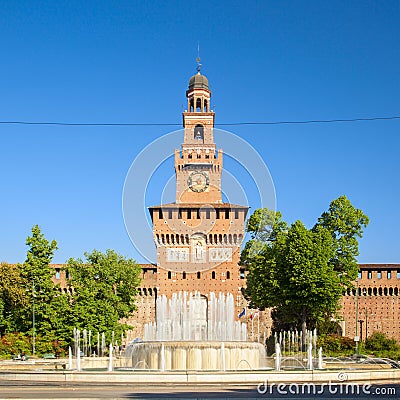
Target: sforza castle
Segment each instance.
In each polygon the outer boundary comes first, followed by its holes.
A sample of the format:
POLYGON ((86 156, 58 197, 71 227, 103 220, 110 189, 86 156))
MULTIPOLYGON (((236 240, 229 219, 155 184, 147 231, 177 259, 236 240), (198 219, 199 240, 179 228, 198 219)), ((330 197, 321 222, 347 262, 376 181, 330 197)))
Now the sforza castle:
MULTIPOLYGON (((155 321, 156 299, 163 294, 169 299, 180 292, 200 293, 201 301, 198 319, 208 320, 208 303, 210 292, 232 294, 235 305, 235 318, 247 323, 249 340, 262 341, 271 334, 272 320, 269 310, 261 312, 249 309, 242 295, 242 289, 246 284, 246 271, 239 265, 241 244, 243 244, 248 206, 224 203, 222 198, 221 183, 223 164, 223 152, 217 148, 213 134, 215 114, 210 107, 211 93, 207 79, 198 69, 197 75, 191 76, 186 94, 188 107, 183 113, 183 133, 181 149, 175 150, 176 201, 172 203, 152 206, 148 208, 153 226, 153 235, 157 253, 157 264, 142 264, 142 281, 137 302, 138 309, 129 322, 135 327, 128 339, 142 337, 144 324, 155 321)), ((400 341, 400 304, 399 300, 400 278, 400 264, 361 264, 358 278, 354 289, 347 292, 342 299, 342 335, 354 338, 358 321, 358 333, 362 340, 376 331, 380 331, 400 341)), ((63 278, 60 265, 54 265, 56 272, 54 281, 63 287, 63 278)))

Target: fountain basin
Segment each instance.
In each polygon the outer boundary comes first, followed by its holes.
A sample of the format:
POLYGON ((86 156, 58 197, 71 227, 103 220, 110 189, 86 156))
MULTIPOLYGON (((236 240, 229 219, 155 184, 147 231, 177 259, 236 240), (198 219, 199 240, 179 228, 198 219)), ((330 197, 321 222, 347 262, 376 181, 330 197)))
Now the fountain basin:
POLYGON ((127 366, 135 370, 183 371, 225 371, 248 370, 262 369, 265 365, 266 356, 264 346, 256 342, 183 341, 148 341, 144 342, 129 343, 126 353, 127 362, 127 366))

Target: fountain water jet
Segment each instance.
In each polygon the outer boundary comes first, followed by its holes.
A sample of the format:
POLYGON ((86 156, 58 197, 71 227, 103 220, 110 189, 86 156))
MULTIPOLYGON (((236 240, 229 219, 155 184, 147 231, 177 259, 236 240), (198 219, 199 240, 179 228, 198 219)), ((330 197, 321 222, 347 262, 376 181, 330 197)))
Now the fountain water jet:
POLYGON ((220 293, 218 297, 211 292, 208 300, 198 292, 194 293, 181 292, 173 294, 171 299, 167 299, 165 295, 159 297, 156 302, 156 322, 144 325, 144 342, 131 342, 127 347, 126 356, 134 369, 177 370, 233 370, 258 369, 264 367, 265 351, 263 344, 255 342, 247 342, 247 324, 235 320, 235 308, 233 295, 220 293))

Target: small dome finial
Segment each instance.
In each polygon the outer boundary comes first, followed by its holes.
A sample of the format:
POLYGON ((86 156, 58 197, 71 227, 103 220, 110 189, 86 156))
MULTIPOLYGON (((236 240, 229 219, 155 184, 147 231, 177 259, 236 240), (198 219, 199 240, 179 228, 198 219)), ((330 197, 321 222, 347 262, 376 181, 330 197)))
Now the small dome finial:
POLYGON ((199 75, 200 73, 200 72, 202 64, 200 63, 201 59, 200 58, 200 46, 198 42, 198 55, 196 59, 197 64, 197 68, 196 68, 199 75))

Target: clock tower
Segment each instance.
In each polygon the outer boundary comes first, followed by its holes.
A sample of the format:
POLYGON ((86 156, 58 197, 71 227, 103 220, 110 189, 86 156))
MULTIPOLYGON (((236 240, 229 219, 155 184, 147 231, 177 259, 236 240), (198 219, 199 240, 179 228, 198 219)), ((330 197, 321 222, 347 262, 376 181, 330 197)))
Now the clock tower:
POLYGON ((228 294, 232 293, 238 315, 242 309, 244 300, 240 292, 245 283, 244 270, 239 266, 240 256, 240 248, 244 238, 244 226, 248 207, 222 202, 221 182, 223 159, 223 151, 217 149, 214 139, 214 124, 215 114, 210 108, 211 93, 207 77, 201 74, 199 64, 196 74, 190 78, 186 93, 188 109, 183 112, 183 142, 180 149, 174 151, 174 161, 176 180, 176 198, 174 203, 165 204, 149 207, 157 253, 157 296, 164 294, 169 298, 180 292, 194 293, 199 291, 205 304, 200 308, 207 320, 207 304, 211 292, 228 294))
POLYGON ((175 150, 176 196, 176 201, 178 204, 183 203, 201 203, 205 204, 222 203, 221 185, 222 163, 222 150, 217 151, 213 136, 214 120, 215 114, 210 108, 210 102, 211 92, 208 85, 208 80, 205 76, 201 74, 198 67, 198 73, 190 78, 188 89, 186 93, 187 101, 187 109, 183 114, 184 140, 181 150, 175 150))

